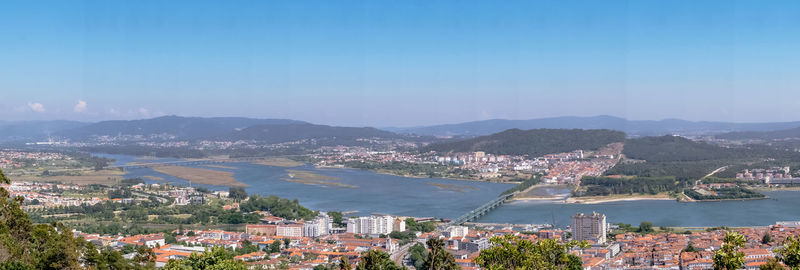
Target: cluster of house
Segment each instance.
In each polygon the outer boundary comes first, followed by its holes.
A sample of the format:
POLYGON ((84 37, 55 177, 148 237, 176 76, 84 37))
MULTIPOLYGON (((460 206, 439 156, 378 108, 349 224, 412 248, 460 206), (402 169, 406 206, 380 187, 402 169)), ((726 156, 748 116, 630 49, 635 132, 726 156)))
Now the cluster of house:
MULTIPOLYGON (((691 270, 708 269, 713 269, 713 253, 721 247, 726 231, 722 230, 707 232, 695 232, 691 234, 659 233, 661 234, 642 235, 631 233, 616 236, 616 241, 620 246, 623 253, 616 257, 606 258, 597 264, 596 269, 687 269, 691 270), (686 250, 691 245, 695 251, 686 250)), ((778 243, 790 235, 800 235, 800 227, 788 227, 781 225, 774 225, 770 227, 737 229, 736 231, 744 235, 747 240, 745 248, 741 250, 745 255, 745 269, 759 269, 761 265, 765 264, 769 258, 775 257, 774 251, 778 243), (764 234, 769 234, 775 241, 766 244, 762 243, 764 234)))
POLYGON ((0 152, 0 169, 13 168, 19 168, 25 165, 24 160, 34 160, 38 162, 44 162, 52 160, 70 160, 71 158, 62 154, 58 153, 48 152, 28 152, 22 151, 4 150, 0 152))
POLYGON ((52 192, 54 190, 71 190, 78 191, 84 188, 79 185, 61 184, 30 182, 19 182, 15 181, 10 184, 3 184, 2 187, 9 191, 10 195, 14 197, 20 196, 26 201, 25 210, 32 210, 44 208, 49 208, 86 205, 92 205, 110 200, 105 197, 64 197, 60 193, 52 192))
POLYGON ((757 181, 761 181, 765 184, 770 185, 779 185, 800 184, 800 178, 793 177, 790 170, 790 167, 776 167, 769 169, 753 169, 751 170, 747 169, 742 172, 736 174, 736 178, 740 179, 757 181))

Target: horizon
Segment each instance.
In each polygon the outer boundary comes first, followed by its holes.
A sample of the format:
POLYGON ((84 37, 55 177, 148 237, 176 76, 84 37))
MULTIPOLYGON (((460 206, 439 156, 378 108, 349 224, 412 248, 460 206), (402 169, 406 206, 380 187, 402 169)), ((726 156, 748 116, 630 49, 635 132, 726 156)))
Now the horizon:
POLYGON ((176 115, 172 114, 170 115, 161 115, 144 118, 118 119, 109 119, 93 121, 83 121, 63 119, 41 120, 0 120, 0 123, 4 122, 9 123, 42 122, 69 121, 90 124, 108 121, 132 121, 149 120, 164 117, 197 118, 237 118, 262 119, 290 120, 304 122, 309 124, 318 125, 349 127, 370 127, 380 129, 395 129, 418 128, 438 126, 455 125, 488 121, 524 121, 563 118, 589 118, 608 117, 621 119, 627 121, 651 121, 655 122, 670 121, 683 121, 697 123, 715 123, 738 124, 767 124, 800 122, 800 120, 790 121, 756 122, 711 121, 703 120, 690 120, 675 118, 651 119, 630 119, 623 117, 611 115, 597 115, 587 116, 565 115, 549 117, 518 119, 495 118, 491 119, 475 120, 460 122, 456 122, 436 123, 428 125, 398 126, 381 126, 359 125, 338 125, 327 123, 322 123, 309 121, 302 119, 263 117, 231 116, 198 116, 176 115))
POLYGON ((55 120, 92 121, 149 118, 163 115, 232 116, 293 119, 342 126, 412 127, 496 119, 532 119, 572 115, 577 116, 612 115, 632 120, 659 119, 745 123, 797 121, 800 115, 794 108, 800 105, 800 71, 793 66, 800 58, 799 3, 790 1, 772 5, 742 1, 644 3, 623 1, 531 2, 486 3, 467 1, 377 3, 368 1, 328 2, 237 2, 233 5, 194 1, 48 2, 48 6, 25 1, 0 2, 0 30, 8 34, 0 37, 0 72, 6 75, 0 82, 0 118, 12 120, 55 120))

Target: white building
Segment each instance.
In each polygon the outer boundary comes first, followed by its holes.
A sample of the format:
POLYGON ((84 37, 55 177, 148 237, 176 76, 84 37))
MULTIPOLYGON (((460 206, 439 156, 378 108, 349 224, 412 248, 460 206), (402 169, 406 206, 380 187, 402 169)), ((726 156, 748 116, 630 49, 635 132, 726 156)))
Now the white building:
POLYGON ((276 229, 276 236, 293 237, 302 237, 303 235, 303 225, 299 224, 290 224, 288 225, 278 225, 276 229))
POLYGON ((400 227, 405 227, 405 224, 395 226, 395 218, 387 215, 372 215, 374 216, 352 218, 348 220, 347 227, 347 233, 376 235, 383 234, 388 234, 395 230, 395 228, 400 229, 400 227))
POLYGON ((457 238, 465 237, 467 236, 469 231, 467 226, 450 226, 445 230, 449 233, 449 237, 459 237, 457 238))
POLYGON ((317 237, 325 235, 328 235, 331 228, 331 220, 326 213, 322 213, 311 221, 307 222, 303 224, 303 236, 310 237, 317 237))
POLYGON ((571 228, 572 232, 572 239, 580 241, 593 241, 598 244, 604 244, 606 241, 606 234, 608 226, 606 222, 606 216, 595 212, 591 215, 587 215, 580 213, 572 216, 572 224, 571 228))

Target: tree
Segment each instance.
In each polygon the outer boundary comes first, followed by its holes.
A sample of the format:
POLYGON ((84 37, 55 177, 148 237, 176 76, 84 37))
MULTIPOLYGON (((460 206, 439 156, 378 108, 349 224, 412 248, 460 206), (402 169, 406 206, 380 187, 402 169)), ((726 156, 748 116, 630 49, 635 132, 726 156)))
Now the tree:
POLYGON ((761 242, 763 244, 768 244, 772 242, 772 238, 768 230, 763 236, 761 242))
POLYGON ((781 261, 788 266, 793 269, 800 269, 800 237, 796 236, 789 236, 785 241, 782 248, 777 250, 777 254, 779 254, 781 261))
POLYGON ((352 268, 348 259, 346 256, 342 256, 340 259, 340 261, 338 267, 341 270, 351 270, 352 268))
POLYGON ((205 270, 246 270, 247 266, 243 262, 234 260, 233 255, 221 247, 215 247, 201 254, 193 253, 187 258, 176 260, 170 260, 163 269, 168 270, 186 270, 190 269, 205 270))
POLYGON ((332 212, 328 212, 328 215, 331 217, 332 221, 333 224, 339 226, 343 226, 347 225, 343 222, 343 215, 341 212, 337 212, 333 211, 332 212))
POLYGON ((773 257, 774 258, 769 258, 765 264, 761 265, 759 269, 762 270, 786 270, 787 268, 780 264, 780 263, 777 259, 773 257))
POLYGON ((291 243, 291 239, 287 238, 283 238, 282 241, 283 239, 284 246, 285 248, 289 248, 291 243))
POLYGON ((385 252, 378 250, 370 250, 370 251, 363 253, 361 259, 356 268, 358 270, 395 270, 404 269, 401 267, 396 265, 391 259, 389 254, 385 252))
POLYGON ((552 239, 543 239, 534 243, 533 241, 521 239, 511 235, 506 235, 502 237, 495 237, 490 240, 492 247, 482 250, 477 258, 474 260, 481 268, 493 270, 506 269, 530 269, 553 270, 578 270, 582 269, 582 264, 580 258, 575 255, 569 253, 569 250, 575 247, 587 247, 588 243, 584 242, 571 241, 570 243, 561 244, 552 239))
POLYGON ((442 239, 434 238, 429 238, 426 243, 430 249, 430 251, 428 255, 425 259, 422 265, 422 269, 431 270, 451 270, 460 269, 459 265, 457 264, 453 255, 447 251, 444 247, 444 242, 442 239))
POLYGON ((240 187, 230 187, 229 190, 229 198, 230 198, 236 201, 240 201, 246 199, 248 196, 244 188, 240 187))
POLYGON ((692 242, 689 242, 685 248, 684 247, 683 252, 698 252, 698 250, 694 247, 692 242))
POLYGON ((143 245, 136 247, 136 253, 133 258, 133 262, 134 262, 140 265, 149 266, 155 266, 156 255, 152 248, 143 245))
POLYGON ((428 250, 426 249, 424 244, 420 243, 415 243, 409 250, 409 259, 416 269, 423 269, 423 264, 428 256, 428 250))
POLYGON ((745 239, 743 235, 735 232, 727 232, 722 245, 719 250, 716 251, 713 257, 713 265, 715 270, 734 270, 742 268, 744 265, 744 258, 745 254, 739 250, 739 249, 744 247, 745 239))
POLYGON ((281 252, 281 241, 277 240, 275 240, 270 244, 269 249, 269 253, 277 253, 281 252))
POLYGON ((650 233, 654 232, 653 227, 653 223, 646 221, 644 221, 640 223, 639 230, 640 233, 650 233))

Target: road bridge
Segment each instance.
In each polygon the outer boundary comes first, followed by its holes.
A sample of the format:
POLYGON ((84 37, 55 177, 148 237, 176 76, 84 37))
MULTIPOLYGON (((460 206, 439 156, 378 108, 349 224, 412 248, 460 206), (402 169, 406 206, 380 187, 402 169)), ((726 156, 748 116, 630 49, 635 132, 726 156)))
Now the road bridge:
POLYGON ((475 209, 470 211, 455 219, 446 224, 446 226, 454 226, 461 225, 467 222, 473 221, 500 206, 515 195, 516 195, 516 191, 515 193, 503 194, 496 198, 482 205, 475 209))

